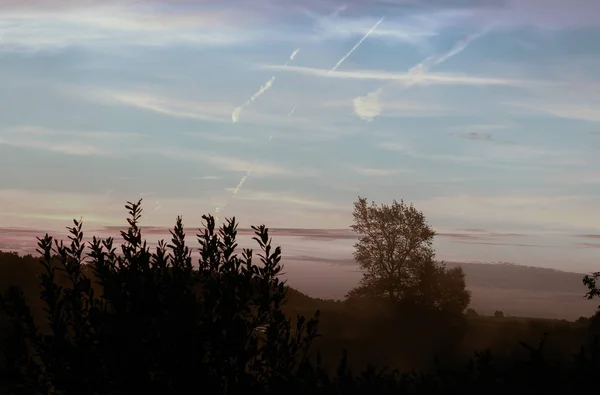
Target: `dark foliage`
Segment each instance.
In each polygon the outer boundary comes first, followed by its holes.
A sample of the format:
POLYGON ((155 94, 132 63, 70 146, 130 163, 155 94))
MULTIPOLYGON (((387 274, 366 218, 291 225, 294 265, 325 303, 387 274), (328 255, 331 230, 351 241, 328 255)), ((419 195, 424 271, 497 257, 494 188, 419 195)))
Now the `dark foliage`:
MULTIPOLYGON (((288 290, 278 277, 282 269, 280 247, 273 248, 265 226, 254 227, 260 262, 254 263, 252 250, 243 250, 240 257, 236 252, 236 222, 232 219, 217 230, 212 216, 204 216, 205 228, 199 233, 200 255, 197 267, 192 265, 191 251, 186 245, 182 219, 177 217, 170 243, 160 242, 153 253, 143 241, 139 223, 141 213, 140 202, 127 204, 129 229, 121 233, 125 241, 118 254, 112 239, 102 240, 94 238, 85 254, 81 221, 74 221, 67 246, 47 236, 38 239, 42 270, 31 274, 38 277, 45 318, 36 318, 22 288, 12 286, 1 297, 2 324, 9 341, 4 343, 2 379, 7 386, 1 393, 38 394, 162 394, 200 392, 212 394, 432 394, 526 394, 571 393, 595 390, 600 369, 597 341, 581 348, 577 354, 558 360, 549 358, 547 334, 537 346, 520 342, 524 357, 513 355, 492 355, 489 351, 478 353, 465 364, 448 364, 439 359, 428 373, 400 373, 370 366, 359 372, 350 368, 350 358, 345 352, 336 372, 332 374, 323 370, 319 354, 314 361, 309 355, 309 348, 319 335, 316 331, 318 313, 309 321, 300 316, 292 320, 283 312, 288 290)), ((389 311, 372 309, 371 316, 408 339, 429 338, 430 334, 416 333, 405 330, 401 316, 388 316, 389 311)), ((425 327, 448 325, 451 321, 433 315, 425 327)), ((362 309, 360 305, 339 304, 352 309, 362 309)), ((391 332, 381 337, 391 342, 391 332)), ((297 294, 297 300, 307 300, 305 295, 297 294)))
POLYGON ((44 302, 49 331, 41 331, 34 321, 20 289, 12 286, 2 300, 12 324, 14 351, 9 353, 10 365, 20 377, 23 393, 105 394, 154 393, 181 393, 200 384, 219 393, 235 393, 279 386, 298 370, 306 358, 307 347, 316 335, 316 321, 298 317, 295 328, 281 310, 287 290, 277 277, 282 268, 280 247, 273 248, 265 226, 256 227, 254 239, 260 247, 260 265, 254 264, 252 250, 243 250, 241 257, 235 254, 237 225, 233 219, 216 231, 213 217, 205 216, 206 228, 197 236, 201 246, 199 268, 192 267, 191 250, 186 246, 181 217, 171 232, 171 243, 160 242, 155 252, 151 252, 143 240, 139 226, 141 208, 139 202, 127 204, 129 229, 121 233, 125 241, 118 255, 112 239, 93 239, 89 246, 89 265, 85 266, 82 224, 76 220, 70 229, 70 245, 55 241, 48 235, 37 240, 44 270, 41 274, 41 298, 44 302), (70 282, 67 287, 56 283, 57 271, 65 272, 70 282))
POLYGON ((358 241, 355 245, 354 257, 364 273, 359 286, 348 293, 349 298, 366 298, 376 300, 381 303, 389 303, 393 306, 411 310, 418 309, 421 315, 427 312, 460 316, 470 303, 470 292, 466 290, 464 273, 461 267, 447 269, 443 263, 435 261, 435 252, 432 245, 435 232, 427 223, 424 215, 411 204, 395 201, 390 205, 367 204, 367 198, 359 198, 354 204, 354 223, 351 227, 358 236, 358 241))

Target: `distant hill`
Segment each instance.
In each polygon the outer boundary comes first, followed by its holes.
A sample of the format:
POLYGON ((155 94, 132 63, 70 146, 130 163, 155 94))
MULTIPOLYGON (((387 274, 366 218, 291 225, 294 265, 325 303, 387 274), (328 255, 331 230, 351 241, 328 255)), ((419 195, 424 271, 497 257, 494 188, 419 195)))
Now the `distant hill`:
POLYGON ((581 316, 589 316, 594 313, 598 305, 598 301, 588 301, 584 296, 587 290, 582 281, 584 274, 559 271, 552 269, 506 264, 491 264, 446 262, 448 267, 462 266, 466 275, 467 287, 472 291, 472 298, 471 307, 484 314, 491 314, 496 310, 501 310, 507 315, 546 318, 564 318, 574 320, 581 316))
MULTIPOLYGON (((472 293, 471 307, 485 315, 491 315, 497 310, 501 310, 506 314, 512 316, 577 320, 581 316, 589 317, 594 313, 600 301, 588 301, 584 296, 587 290, 582 282, 584 274, 567 272, 550 269, 507 264, 463 263, 457 262, 445 262, 448 267, 462 266, 465 272, 467 287, 472 293)), ((348 291, 357 284, 361 276, 355 263, 350 259, 329 259, 304 256, 285 260, 286 270, 289 274, 289 284, 308 295, 323 298, 343 298, 348 291)))
MULTIPOLYGON (((566 272, 550 269, 504 264, 493 264, 446 262, 448 267, 462 266, 466 275, 467 288, 472 292, 471 307, 481 314, 491 315, 498 309, 510 316, 565 319, 574 320, 581 316, 589 317, 594 313, 599 302, 584 299, 586 289, 582 282, 583 274, 566 272)), ((342 298, 345 293, 354 286, 361 275, 351 269, 354 262, 347 260, 343 262, 334 260, 323 275, 307 271, 301 272, 292 270, 294 266, 289 266, 289 283, 292 287, 288 293, 290 307, 312 310, 322 307, 323 301, 316 298, 342 298), (342 275, 352 273, 351 277, 342 275)), ((18 257, 15 253, 0 252, 0 288, 5 289, 7 285, 16 283, 25 287, 25 293, 31 297, 37 296, 38 290, 36 286, 28 281, 40 271, 37 258, 30 257, 18 257)), ((316 260, 319 265, 327 263, 328 259, 316 260)))

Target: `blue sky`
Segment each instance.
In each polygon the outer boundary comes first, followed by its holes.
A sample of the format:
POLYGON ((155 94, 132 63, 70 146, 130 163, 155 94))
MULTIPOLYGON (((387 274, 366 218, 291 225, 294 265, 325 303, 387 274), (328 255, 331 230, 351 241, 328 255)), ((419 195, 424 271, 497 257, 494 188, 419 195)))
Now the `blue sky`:
POLYGON ((352 203, 358 195, 383 203, 403 199, 414 203, 440 233, 437 246, 441 256, 455 260, 509 261, 566 268, 567 261, 579 270, 591 270, 598 256, 597 229, 600 224, 600 67, 600 3, 594 0, 416 1, 283 1, 186 1, 140 2, 121 0, 95 2, 1 0, 0 12, 0 226, 63 230, 71 218, 82 216, 90 228, 123 224, 123 202, 144 196, 147 225, 167 226, 181 213, 189 226, 200 226, 201 214, 218 211, 220 217, 236 216, 243 226, 260 223, 285 228, 347 228, 351 222, 352 203), (238 118, 231 115, 242 105, 238 118), (335 71, 330 70, 348 55, 335 71), (382 17, 383 21, 365 38, 382 17))

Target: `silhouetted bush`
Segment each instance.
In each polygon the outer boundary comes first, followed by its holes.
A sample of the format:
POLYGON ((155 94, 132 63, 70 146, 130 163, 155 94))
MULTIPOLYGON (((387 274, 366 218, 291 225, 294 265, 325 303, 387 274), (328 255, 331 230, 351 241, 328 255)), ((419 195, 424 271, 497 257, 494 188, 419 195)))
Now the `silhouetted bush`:
POLYGON ((260 247, 260 265, 254 264, 252 250, 244 250, 241 257, 235 254, 237 225, 233 219, 216 231, 213 217, 205 216, 206 228, 198 237, 200 248, 199 268, 192 267, 191 250, 186 246, 181 217, 171 232, 171 245, 161 241, 153 254, 149 250, 138 226, 141 213, 140 202, 127 204, 129 229, 121 233, 125 241, 118 255, 112 239, 102 240, 93 237, 88 255, 93 275, 85 275, 82 223, 74 220, 75 227, 70 228, 70 245, 66 246, 47 235, 39 240, 39 251, 42 256, 41 293, 50 329, 42 333, 34 323, 29 307, 20 289, 12 286, 2 300, 12 322, 14 352, 9 352, 14 375, 18 373, 23 393, 105 394, 154 393, 183 393, 198 385, 219 393, 233 393, 274 388, 289 380, 305 361, 308 347, 316 335, 316 318, 308 321, 299 316, 295 329, 281 310, 287 290, 279 279, 281 252, 279 247, 273 248, 265 226, 256 227, 254 239, 260 247), (64 271, 71 282, 64 288, 56 283, 57 271, 64 271))
MULTIPOLYGON (((75 220, 66 246, 48 236, 38 239, 42 270, 39 274, 40 294, 46 317, 37 324, 23 290, 15 286, 10 287, 0 298, 6 335, 0 391, 4 393, 39 394, 146 394, 180 394, 192 392, 215 394, 445 394, 524 394, 577 393, 596 389, 600 366, 597 341, 581 348, 576 355, 558 360, 548 359, 549 343, 545 336, 536 348, 520 341, 524 357, 509 354, 494 356, 489 351, 478 353, 466 363, 435 361, 432 369, 424 373, 402 373, 369 366, 358 373, 350 367, 348 355, 344 352, 336 374, 325 373, 318 354, 314 362, 309 356, 309 348, 318 335, 316 331, 318 312, 309 322, 299 315, 294 326, 283 310, 288 288, 277 278, 282 268, 280 247, 273 248, 265 226, 253 227, 260 250, 260 264, 254 264, 252 250, 243 250, 241 256, 236 255, 237 226, 233 218, 217 230, 212 216, 204 216, 205 226, 198 236, 200 255, 197 268, 192 265, 191 252, 187 246, 180 216, 171 232, 171 244, 160 241, 154 253, 149 250, 138 226, 141 210, 140 202, 127 204, 129 228, 121 233, 125 241, 118 254, 112 239, 101 240, 94 237, 85 255, 81 222, 75 220)), ((339 308, 367 315, 375 321, 374 329, 388 328, 383 333, 358 340, 391 345, 398 334, 410 342, 419 339, 431 342, 433 334, 423 328, 441 326, 438 330, 452 332, 452 320, 431 314, 419 333, 398 315, 390 316, 386 306, 377 306, 366 300, 355 300, 340 304, 339 308)), ((295 297, 308 303, 308 297, 299 293, 295 297)), ((512 320, 498 320, 498 326, 512 320)), ((331 324, 332 330, 343 329, 331 324)))

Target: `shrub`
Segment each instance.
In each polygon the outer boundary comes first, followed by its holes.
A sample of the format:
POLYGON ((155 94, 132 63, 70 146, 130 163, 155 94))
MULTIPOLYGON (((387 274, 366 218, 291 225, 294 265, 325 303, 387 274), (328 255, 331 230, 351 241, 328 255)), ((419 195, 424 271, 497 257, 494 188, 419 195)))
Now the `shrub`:
POLYGON ((211 389, 211 393, 234 393, 258 390, 274 390, 292 377, 306 363, 308 347, 316 335, 317 314, 309 322, 299 316, 295 330, 280 309, 285 300, 286 286, 277 278, 282 268, 280 247, 273 248, 266 226, 253 227, 260 250, 260 264, 254 264, 252 250, 244 249, 240 257, 235 253, 237 228, 236 219, 228 220, 217 232, 213 217, 204 215, 205 229, 198 235, 200 258, 196 269, 192 264, 191 250, 186 246, 181 216, 171 231, 171 244, 160 241, 153 253, 143 240, 139 222, 142 210, 140 201, 125 205, 129 212, 128 229, 120 233, 125 241, 118 255, 112 238, 101 240, 95 237, 89 244, 90 252, 86 254, 81 222, 76 220, 70 229, 69 246, 47 235, 38 239, 38 252, 42 255, 41 294, 47 316, 48 330, 43 332, 34 324, 29 307, 20 289, 12 286, 2 300, 12 324, 14 351, 10 356, 14 374, 18 374, 21 392, 31 394, 76 394, 183 393, 197 386, 211 389), (70 282, 65 288, 56 284, 56 271, 65 272, 70 282))

